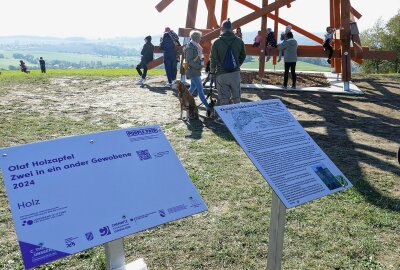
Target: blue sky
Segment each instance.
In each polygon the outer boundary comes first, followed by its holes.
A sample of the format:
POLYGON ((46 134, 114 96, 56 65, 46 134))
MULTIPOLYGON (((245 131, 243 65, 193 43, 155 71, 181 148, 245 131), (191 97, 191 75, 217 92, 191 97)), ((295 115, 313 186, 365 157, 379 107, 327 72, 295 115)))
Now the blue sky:
MULTIPOLYGON (((166 25, 176 30, 180 27, 184 27, 186 19, 187 0, 176 0, 160 14, 155 8, 159 0, 115 0, 111 1, 97 0, 1 0, 0 26, 0 36, 19 35, 55 36, 61 37, 80 36, 92 38, 103 37, 130 36, 130 37, 161 34, 166 25)), ((307 30, 317 33, 323 32, 329 21, 328 4, 330 0, 296 0, 290 9, 284 8, 280 10, 280 16, 307 30)), ((385 21, 394 16, 400 8, 400 0, 382 0, 378 9, 375 1, 369 0, 351 0, 352 4, 363 16, 358 23, 360 30, 370 28, 380 16, 385 21)), ((252 11, 231 0, 229 14, 232 20, 238 19, 252 11)), ((198 22, 195 27, 204 28, 206 24, 206 15, 204 1, 199 0, 199 11, 197 16, 198 22)), ((244 32, 258 30, 261 22, 258 20, 242 27, 244 32)), ((262 0, 248 0, 255 4, 260 4, 262 0)), ((220 10, 221 1, 217 0, 217 11, 220 10)), ((271 20, 268 25, 273 25, 271 20)))

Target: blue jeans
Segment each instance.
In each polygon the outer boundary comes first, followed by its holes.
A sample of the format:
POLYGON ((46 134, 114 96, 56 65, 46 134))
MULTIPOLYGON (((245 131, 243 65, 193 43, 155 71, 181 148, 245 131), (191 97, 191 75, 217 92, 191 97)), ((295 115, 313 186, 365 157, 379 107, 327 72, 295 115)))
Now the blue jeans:
POLYGON ((189 91, 192 95, 196 89, 197 89, 199 96, 203 104, 204 104, 207 110, 209 107, 209 105, 204 94, 201 78, 200 76, 190 77, 191 83, 189 90, 189 91))
POLYGON ((176 68, 176 59, 165 59, 164 57, 164 66, 165 68, 168 81, 168 83, 172 83, 172 81, 176 79, 176 74, 174 74, 174 65, 176 68))

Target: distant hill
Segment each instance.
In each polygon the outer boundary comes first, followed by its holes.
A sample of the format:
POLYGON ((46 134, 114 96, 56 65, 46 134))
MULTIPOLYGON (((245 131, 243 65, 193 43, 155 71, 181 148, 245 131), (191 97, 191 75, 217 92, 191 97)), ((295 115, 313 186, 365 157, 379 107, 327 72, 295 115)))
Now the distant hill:
MULTIPOLYGON (((98 39, 89 39, 82 37, 74 37, 62 38, 47 36, 0 36, 0 69, 18 69, 18 61, 23 60, 27 63, 29 68, 34 69, 38 68, 38 61, 39 57, 44 57, 49 68, 105 68, 116 67, 131 68, 137 64, 140 60, 140 52, 144 43, 144 37, 122 37, 98 39)), ((295 37, 301 45, 317 45, 316 43, 307 38, 295 33, 295 37)), ((252 44, 257 32, 244 32, 243 35, 245 43, 252 44)), ((153 45, 159 45, 160 36, 153 36, 153 45)), ((323 63, 323 61, 313 61, 317 59, 310 59, 311 63, 316 64, 323 63)), ((183 37, 180 42, 183 43, 183 37)))

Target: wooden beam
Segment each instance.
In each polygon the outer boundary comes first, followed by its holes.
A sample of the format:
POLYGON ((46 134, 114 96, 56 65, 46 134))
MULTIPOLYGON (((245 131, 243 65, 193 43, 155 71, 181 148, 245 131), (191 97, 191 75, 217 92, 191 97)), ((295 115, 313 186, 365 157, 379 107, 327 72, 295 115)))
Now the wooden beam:
MULTIPOLYGON (((322 46, 308 45, 298 45, 298 56, 301 57, 322 58, 326 57, 326 52, 324 52, 322 46)), ((396 53, 391 51, 370 51, 368 47, 362 47, 364 54, 367 54, 366 59, 371 59, 372 56, 375 55, 382 60, 396 60, 396 53)), ((252 44, 245 44, 246 54, 254 56, 259 56, 261 48, 252 47, 252 44)), ((341 58, 341 50, 334 50, 333 58, 341 58)), ((154 54, 161 54, 162 52, 159 47, 160 46, 155 46, 154 54)), ((205 46, 203 49, 203 53, 209 53, 211 46, 205 46)), ((355 58, 354 48, 350 48, 350 55, 355 58)), ((272 54, 277 56, 278 51, 276 48, 272 50, 272 54)), ((182 47, 176 47, 180 53, 182 51, 182 47)))
MULTIPOLYGON (((270 12, 276 9, 284 6, 288 4, 289 3, 296 1, 294 0, 277 0, 273 3, 269 5, 251 13, 233 22, 232 23, 232 28, 234 29, 242 26, 261 17, 261 16, 270 12)), ((218 37, 220 33, 220 29, 217 29, 203 36, 203 40, 205 41, 214 39, 218 37)))
POLYGON ((362 13, 361 15, 354 7, 351 7, 351 14, 352 14, 358 19, 360 19, 362 17, 362 13))
POLYGON ((215 29, 205 29, 189 28, 179 28, 178 31, 178 35, 181 37, 189 37, 191 31, 193 30, 197 30, 201 32, 202 32, 203 35, 207 34, 213 31, 215 29))
MULTIPOLYGON (((278 20, 275 20, 274 23, 274 30, 275 40, 278 42, 276 43, 280 42, 278 40, 278 20)), ((273 58, 273 65, 276 65, 277 61, 276 55, 274 55, 273 58)), ((276 9, 275 12, 275 16, 279 18, 279 9, 276 9)))
POLYGON ((175 0, 163 0, 159 2, 156 6, 157 11, 160 12, 161 12, 175 0))
POLYGON ((350 0, 341 0, 341 37, 342 59, 342 81, 347 82, 351 81, 351 67, 350 44, 350 0), (346 53, 348 53, 347 57, 346 53))
MULTIPOLYGON (((208 11, 207 20, 207 29, 213 29, 218 28, 218 24, 216 20, 215 13, 216 0, 204 0, 208 11)), ((204 63, 208 63, 209 59, 209 54, 204 54, 204 63)), ((203 43, 203 47, 205 45, 209 47, 211 47, 211 41, 205 41, 207 42, 203 43)))
MULTIPOLYGON (((261 38, 260 47, 257 52, 259 55, 259 76, 260 78, 264 77, 265 63, 265 56, 266 38, 267 20, 267 16, 265 15, 264 14, 261 18, 261 28, 260 26, 261 32, 261 38)), ((262 0, 262 7, 264 7, 268 6, 268 0, 262 0)))
MULTIPOLYGON (((323 39, 289 22, 283 19, 278 16, 271 14, 273 13, 269 13, 267 14, 268 18, 269 18, 279 22, 281 24, 285 26, 290 25, 292 26, 292 30, 297 32, 303 35, 320 44, 323 42, 323 39)), ((234 0, 246 6, 247 7, 252 9, 256 11, 261 9, 260 8, 246 0, 234 0)))
POLYGON ((204 0, 208 11, 207 24, 207 29, 214 29, 219 28, 219 26, 216 18, 215 15, 216 0, 204 0))
POLYGON ((367 51, 363 50, 363 59, 367 59, 384 60, 388 60, 395 61, 397 58, 397 53, 394 51, 367 51))
POLYGON ((220 25, 222 25, 222 22, 227 19, 228 10, 229 0, 222 0, 221 14, 220 21, 220 25))
POLYGON ((188 5, 188 9, 186 21, 186 27, 189 28, 195 28, 196 17, 197 13, 198 4, 198 0, 189 0, 188 5))
MULTIPOLYGON (((324 52, 322 46, 304 45, 300 45, 298 48, 298 56, 300 57, 321 58, 326 57, 326 52, 324 52)), ((393 51, 370 51, 367 47, 363 47, 363 55, 364 59, 389 60, 395 61, 397 57, 397 53, 393 51)), ((260 56, 260 52, 261 48, 252 47, 252 44, 246 44, 245 46, 247 55, 260 56)), ((147 65, 149 69, 156 67, 163 64, 163 58, 162 56, 152 61, 147 65)), ((341 50, 335 50, 333 55, 333 59, 341 59, 341 50)), ((350 51, 352 60, 356 61, 354 49, 352 47, 350 51)), ((204 47, 204 53, 210 53, 210 47, 204 47)), ((157 53, 162 53, 162 52, 157 45, 154 52, 157 53)), ((271 51, 273 55, 277 55, 278 51, 279 50, 275 49, 271 51)), ((180 50, 183 48, 179 47, 178 49, 180 50)))
MULTIPOLYGON (((336 29, 340 29, 341 25, 340 16, 340 0, 334 0, 334 4, 333 2, 334 8, 334 23, 333 27, 336 29)), ((334 65, 335 71, 337 74, 341 73, 341 63, 340 59, 334 59, 334 65)), ((341 46, 340 40, 336 37, 334 41, 334 46, 333 46, 335 50, 340 50, 341 46)))
POLYGON ((148 63, 147 66, 148 69, 152 69, 158 66, 163 64, 164 63, 164 59, 162 55, 161 57, 155 59, 148 63))

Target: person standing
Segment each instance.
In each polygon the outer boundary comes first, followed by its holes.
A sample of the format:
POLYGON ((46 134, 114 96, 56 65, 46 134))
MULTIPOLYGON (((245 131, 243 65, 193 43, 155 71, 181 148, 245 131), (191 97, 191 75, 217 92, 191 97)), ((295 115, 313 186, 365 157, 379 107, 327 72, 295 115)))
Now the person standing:
POLYGON ((136 67, 136 69, 138 73, 141 77, 137 83, 135 84, 138 84, 143 85, 145 81, 147 74, 147 69, 148 71, 147 65, 149 62, 153 60, 154 45, 151 43, 152 37, 148 36, 144 38, 145 43, 141 52, 141 61, 136 67), (141 69, 143 69, 143 74, 141 70, 141 69))
POLYGON ((294 38, 292 32, 288 32, 287 35, 287 40, 277 46, 279 50, 284 50, 284 65, 285 69, 284 78, 283 89, 287 89, 289 71, 290 69, 292 81, 292 89, 296 89, 296 78, 297 78, 295 69, 296 69, 298 43, 297 42, 294 38))
POLYGON ((207 115, 209 115, 209 105, 205 96, 203 87, 201 79, 201 72, 203 65, 202 52, 202 48, 200 44, 201 36, 201 32, 197 31, 191 31, 190 36, 191 40, 186 47, 184 51, 187 64, 187 68, 186 75, 191 81, 189 92, 193 95, 196 89, 202 102, 205 106, 207 111, 207 115))
MULTIPOLYGON (((169 28, 171 27, 166 27, 165 29, 165 33, 169 33, 174 42, 174 43, 176 47, 181 46, 181 44, 179 40, 179 36, 171 29, 169 28)), ((176 80, 177 74, 177 70, 178 72, 177 65, 180 60, 180 55, 181 54, 177 53, 176 60, 176 65, 174 67, 173 72, 173 76, 176 80)))
POLYGON ((176 80, 176 75, 177 75, 175 71, 177 63, 177 51, 174 40, 168 32, 165 32, 163 36, 160 44, 160 48, 163 52, 164 61, 164 65, 168 81, 168 83, 164 86, 167 87, 171 87, 173 81, 176 80))
POLYGON ((40 57, 39 62, 42 75, 43 74, 47 73, 46 72, 45 59, 44 61, 42 57, 40 57))
POLYGON ((243 63, 246 57, 244 42, 240 38, 236 37, 232 30, 232 24, 229 19, 223 22, 221 29, 222 33, 218 39, 212 44, 210 59, 210 74, 216 74, 217 78, 218 101, 219 105, 225 105, 231 103, 240 103, 241 94, 240 81, 241 83, 240 72, 240 67, 243 63))

